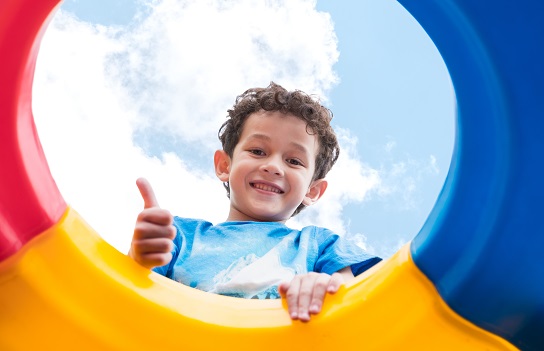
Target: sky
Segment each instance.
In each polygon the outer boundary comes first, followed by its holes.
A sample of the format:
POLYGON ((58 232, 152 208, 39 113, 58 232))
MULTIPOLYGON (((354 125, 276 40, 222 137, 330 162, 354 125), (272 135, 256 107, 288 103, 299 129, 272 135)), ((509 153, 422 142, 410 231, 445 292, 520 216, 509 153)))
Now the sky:
POLYGON ((218 223, 227 219, 228 199, 213 170, 213 151, 220 148, 217 132, 236 96, 250 87, 268 85, 272 80, 289 89, 299 89, 316 96, 334 113, 333 124, 341 143, 341 157, 328 175, 329 187, 320 202, 288 221, 289 226, 320 225, 351 238, 370 252, 388 258, 418 233, 435 203, 447 175, 453 148, 455 128, 455 96, 447 68, 432 41, 413 17, 396 1, 277 0, 273 1, 241 0, 65 0, 56 11, 42 40, 33 86, 33 109, 38 132, 53 176, 66 201, 107 241, 123 253, 128 251, 136 217, 144 205, 134 181, 143 176, 151 182, 161 206, 180 216, 202 218, 218 223))

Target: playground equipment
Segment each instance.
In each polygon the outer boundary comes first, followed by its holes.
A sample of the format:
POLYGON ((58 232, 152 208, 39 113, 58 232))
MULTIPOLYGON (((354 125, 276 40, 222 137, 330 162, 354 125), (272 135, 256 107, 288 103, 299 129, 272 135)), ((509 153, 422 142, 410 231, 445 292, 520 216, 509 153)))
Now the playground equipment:
POLYGON ((59 0, 3 0, 0 7, 0 206, 0 350, 56 349, 101 350, 143 350, 181 347, 192 350, 275 350, 285 343, 291 348, 318 350, 342 349, 349 350, 544 350, 544 256, 539 252, 544 245, 544 223, 541 213, 544 191, 542 182, 544 141, 544 2, 537 0, 400 0, 401 4, 417 19, 436 44, 451 74, 458 103, 456 144, 449 174, 436 204, 420 233, 392 258, 370 269, 328 299, 321 314, 307 324, 290 320, 281 301, 250 301, 200 292, 149 272, 106 243, 63 199, 49 171, 33 122, 31 107, 31 84, 41 36, 59 0))

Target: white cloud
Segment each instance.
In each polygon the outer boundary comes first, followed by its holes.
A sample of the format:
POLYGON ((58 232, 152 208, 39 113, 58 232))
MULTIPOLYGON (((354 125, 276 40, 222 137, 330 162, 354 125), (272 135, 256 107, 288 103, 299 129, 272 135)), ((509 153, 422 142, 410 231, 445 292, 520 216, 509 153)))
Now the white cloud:
MULTIPOLYGON (((272 79, 290 89, 297 88, 326 97, 327 91, 338 81, 332 67, 338 57, 335 34, 329 16, 315 11, 315 1, 299 0, 263 2, 246 0, 232 1, 181 1, 165 0, 150 2, 149 8, 140 14, 140 20, 126 27, 105 27, 82 22, 61 10, 56 14, 43 40, 35 76, 33 109, 39 133, 51 170, 64 197, 102 236, 120 250, 127 252, 135 219, 143 204, 135 184, 137 177, 144 176, 151 181, 161 205, 175 214, 205 218, 217 223, 226 218, 228 202, 221 184, 212 173, 212 149, 217 147, 216 133, 236 95, 251 86, 267 85, 272 79), (183 158, 183 151, 160 153, 147 148, 146 143, 138 138, 138 131, 150 134, 158 144, 174 138, 180 148, 204 149, 203 154, 210 154, 197 165, 183 158)), ((345 150, 329 177, 331 184, 326 196, 313 213, 319 224, 343 232, 345 227, 341 220, 342 206, 349 201, 361 201, 379 179, 375 171, 366 168, 357 161, 351 136, 339 131, 345 150)))
POLYGON ((429 155, 427 160, 414 158, 409 155, 403 154, 400 158, 391 153, 392 150, 391 145, 396 145, 395 140, 390 140, 386 144, 384 149, 389 153, 388 158, 381 166, 378 172, 379 184, 370 192, 369 197, 375 194, 390 206, 393 206, 404 211, 409 210, 416 210, 420 208, 422 199, 420 197, 428 180, 440 174, 435 155, 429 155))
POLYGON ((184 141, 202 144, 210 149, 215 147, 216 133, 235 97, 249 87, 267 85, 272 80, 288 88, 296 88, 322 95, 338 80, 331 66, 338 60, 336 38, 330 18, 314 9, 315 2, 306 0, 269 2, 242 0, 228 2, 217 0, 202 1, 190 0, 183 1, 165 0, 149 4, 149 15, 131 31, 124 33, 122 39, 128 44, 129 54, 115 57, 120 62, 118 74, 125 82, 138 87, 135 92, 140 106, 141 127, 152 127, 168 131, 184 141))

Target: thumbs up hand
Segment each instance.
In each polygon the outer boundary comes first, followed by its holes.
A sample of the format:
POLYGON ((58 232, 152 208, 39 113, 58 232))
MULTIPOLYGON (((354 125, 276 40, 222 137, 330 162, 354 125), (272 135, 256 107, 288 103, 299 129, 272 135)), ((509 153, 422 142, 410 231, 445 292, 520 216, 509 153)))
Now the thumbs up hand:
POLYGON ((136 182, 144 202, 144 209, 138 214, 130 249, 128 255, 141 265, 147 268, 151 268, 166 265, 171 261, 172 257, 171 253, 173 246, 172 240, 175 238, 176 230, 173 224, 173 217, 170 212, 164 209, 160 208, 150 183, 144 178, 139 178, 136 182))

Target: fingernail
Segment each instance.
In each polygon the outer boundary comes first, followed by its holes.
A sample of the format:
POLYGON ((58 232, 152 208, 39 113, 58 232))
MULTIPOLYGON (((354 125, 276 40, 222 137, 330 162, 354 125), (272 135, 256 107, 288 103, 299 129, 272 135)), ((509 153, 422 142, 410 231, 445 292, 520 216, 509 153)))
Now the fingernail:
POLYGON ((290 315, 292 319, 296 319, 298 318, 298 314, 296 312, 292 312, 290 315))
POLYGON ((320 307, 317 305, 314 305, 310 306, 310 312, 312 313, 316 313, 320 312, 320 307))

